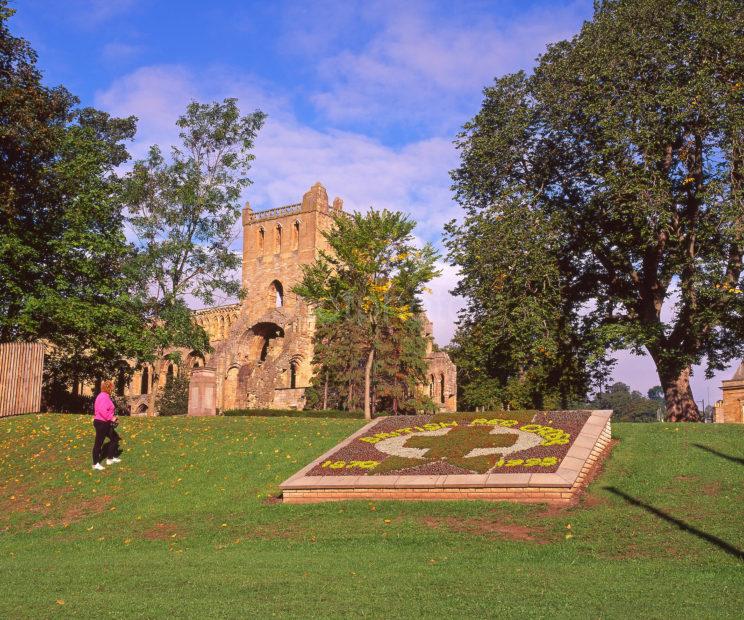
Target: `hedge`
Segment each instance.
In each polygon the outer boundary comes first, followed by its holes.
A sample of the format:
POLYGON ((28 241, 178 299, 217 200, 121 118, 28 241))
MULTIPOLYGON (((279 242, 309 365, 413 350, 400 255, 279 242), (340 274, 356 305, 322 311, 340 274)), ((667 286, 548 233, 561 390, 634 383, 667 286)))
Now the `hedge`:
POLYGON ((323 418, 333 418, 364 419, 363 411, 350 411, 330 409, 324 410, 303 410, 281 409, 232 409, 223 412, 223 416, 245 416, 268 417, 300 417, 323 418))

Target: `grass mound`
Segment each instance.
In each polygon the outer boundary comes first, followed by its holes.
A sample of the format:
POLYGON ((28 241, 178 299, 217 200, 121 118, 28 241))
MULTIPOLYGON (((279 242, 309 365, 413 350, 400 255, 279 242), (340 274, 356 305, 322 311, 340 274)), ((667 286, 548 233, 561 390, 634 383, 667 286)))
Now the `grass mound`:
POLYGON ((64 616, 185 617, 286 616, 461 617, 523 614, 528 617, 737 617, 744 604, 744 529, 741 524, 744 427, 727 425, 614 424, 618 445, 579 506, 563 510, 535 506, 465 502, 421 503, 371 502, 290 506, 275 502, 279 482, 363 425, 363 421, 298 417, 122 418, 123 462, 96 473, 89 468, 93 428, 89 417, 42 415, 0 420, 0 616, 19 618, 64 616))

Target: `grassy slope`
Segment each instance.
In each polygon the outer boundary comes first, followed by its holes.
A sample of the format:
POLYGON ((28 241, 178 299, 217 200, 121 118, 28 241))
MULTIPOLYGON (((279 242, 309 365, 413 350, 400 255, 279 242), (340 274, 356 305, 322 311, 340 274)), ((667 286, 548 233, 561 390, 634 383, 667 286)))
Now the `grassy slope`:
POLYGON ((82 616, 157 617, 276 615, 337 617, 496 616, 523 614, 529 617, 735 617, 744 609, 744 563, 722 547, 744 548, 742 517, 744 464, 703 450, 696 443, 742 459, 744 427, 715 425, 615 425, 614 434, 620 440, 602 476, 592 486, 582 506, 564 511, 546 511, 545 507, 479 503, 351 503, 292 507, 267 501, 281 481, 361 425, 360 421, 275 418, 125 419, 121 426, 125 463, 94 474, 88 462, 93 430, 88 417, 46 415, 0 420, 0 617, 82 616), (686 531, 604 489, 610 485, 698 529, 698 534, 686 531), (509 539, 512 535, 533 537, 533 541, 509 539))

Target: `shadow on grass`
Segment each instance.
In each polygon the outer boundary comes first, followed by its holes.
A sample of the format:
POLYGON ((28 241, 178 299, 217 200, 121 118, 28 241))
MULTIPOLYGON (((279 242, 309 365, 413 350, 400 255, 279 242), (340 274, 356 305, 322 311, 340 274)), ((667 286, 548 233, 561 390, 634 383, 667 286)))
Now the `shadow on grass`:
POLYGON ((689 533, 715 546, 732 556, 740 560, 744 560, 744 552, 733 545, 713 535, 703 531, 652 506, 627 494, 613 486, 605 486, 604 489, 620 497, 630 504, 641 508, 659 518, 675 525, 681 530, 689 533))
POLYGON ((733 456, 716 450, 707 446, 696 443, 691 444, 699 449, 706 451, 719 457, 738 464, 744 465, 744 458, 733 456))

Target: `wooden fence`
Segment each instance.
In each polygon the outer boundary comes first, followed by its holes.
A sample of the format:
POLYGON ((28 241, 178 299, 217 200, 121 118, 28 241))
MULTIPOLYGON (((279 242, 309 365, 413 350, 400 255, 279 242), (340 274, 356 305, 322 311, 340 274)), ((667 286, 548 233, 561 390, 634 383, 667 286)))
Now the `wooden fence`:
POLYGON ((44 345, 40 343, 0 343, 0 417, 40 411, 44 358, 44 345))

